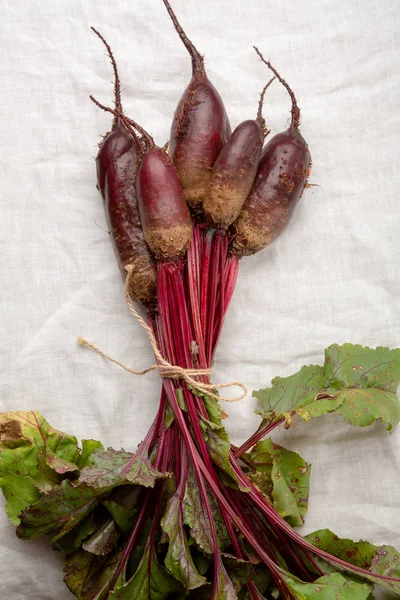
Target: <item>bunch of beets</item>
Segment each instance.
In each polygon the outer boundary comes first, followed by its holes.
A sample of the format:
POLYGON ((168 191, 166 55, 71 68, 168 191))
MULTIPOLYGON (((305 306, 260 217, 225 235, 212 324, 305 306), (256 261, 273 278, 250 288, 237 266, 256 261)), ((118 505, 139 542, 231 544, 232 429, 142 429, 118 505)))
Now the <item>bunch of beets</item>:
MULTIPOLYGON (((146 307, 148 324, 153 331, 162 355, 170 364, 197 371, 210 368, 237 277, 239 258, 260 251, 273 241, 285 228, 306 185, 311 163, 309 148, 299 132, 300 113, 293 92, 268 61, 268 66, 288 90, 292 100, 292 117, 289 129, 274 136, 264 147, 264 141, 269 132, 262 116, 263 97, 271 79, 262 92, 256 119, 242 122, 233 132, 221 97, 206 75, 203 57, 184 33, 168 1, 163 1, 192 61, 192 78, 181 98, 174 115, 169 142, 165 148, 157 147, 149 134, 122 111, 119 79, 115 60, 107 42, 96 32, 106 45, 115 73, 115 109, 105 107, 92 98, 98 106, 114 114, 113 126, 102 142, 97 157, 98 186, 103 198, 112 241, 124 278, 128 277, 129 296, 146 307)), ((244 473, 241 458, 247 448, 231 449, 221 423, 222 416, 217 400, 199 392, 184 380, 168 377, 164 377, 158 413, 148 434, 136 453, 151 463, 151 478, 160 478, 153 486, 135 493, 140 510, 132 530, 122 544, 124 549, 109 590, 114 589, 139 543, 144 545, 151 559, 164 564, 183 586, 182 591, 197 589, 191 596, 201 598, 237 598, 235 584, 229 576, 229 564, 238 563, 232 568, 245 569, 246 561, 265 564, 282 597, 292 598, 279 570, 282 559, 291 566, 291 572, 308 581, 315 580, 315 573, 305 566, 304 557, 313 563, 305 543, 296 548, 297 537, 277 514, 263 495, 244 473), (212 556, 213 568, 201 575, 212 556), (149 532, 146 524, 150 516, 152 520, 149 532), (171 546, 164 555, 168 538, 171 546)), ((261 598, 255 583, 249 581, 246 586, 248 598, 261 598)), ((130 597, 122 592, 114 598, 130 597)), ((209 384, 208 375, 202 375, 204 382, 209 384)))
MULTIPOLYGON (((271 482, 271 457, 280 447, 268 444, 268 452, 248 453, 278 424, 290 425, 290 416, 272 412, 252 437, 239 448, 231 446, 222 421, 226 415, 220 408, 217 389, 210 384, 210 371, 223 323, 236 284, 239 258, 263 250, 284 230, 307 184, 311 165, 310 151, 299 130, 300 113, 293 91, 275 68, 258 53, 273 75, 261 94, 256 119, 244 121, 232 132, 222 99, 206 75, 203 58, 183 31, 168 1, 163 2, 192 60, 192 79, 183 94, 174 115, 169 143, 161 149, 141 126, 123 113, 116 61, 106 40, 94 29, 107 48, 115 74, 115 108, 93 102, 113 115, 112 129, 103 139, 96 159, 98 188, 103 198, 110 234, 124 281, 127 298, 145 307, 148 332, 154 339, 162 388, 158 412, 148 433, 135 453, 97 449, 75 478, 63 481, 64 495, 59 500, 57 519, 40 527, 45 509, 56 512, 53 491, 21 515, 18 535, 23 538, 43 534, 67 554, 65 580, 71 591, 82 600, 148 600, 181 599, 243 600, 315 598, 350 599, 371 598, 372 583, 381 583, 399 592, 399 579, 378 564, 346 559, 339 551, 333 556, 313 540, 299 536, 273 503, 271 482), (264 93, 275 78, 288 90, 292 105, 290 126, 263 145, 269 132, 262 116, 264 93), (77 489, 88 501, 76 500, 77 489)), ((308 467, 302 463, 297 469, 304 474, 308 467)), ((327 402, 328 393, 317 398, 327 402)), ((282 474, 273 470, 276 480, 282 474)))

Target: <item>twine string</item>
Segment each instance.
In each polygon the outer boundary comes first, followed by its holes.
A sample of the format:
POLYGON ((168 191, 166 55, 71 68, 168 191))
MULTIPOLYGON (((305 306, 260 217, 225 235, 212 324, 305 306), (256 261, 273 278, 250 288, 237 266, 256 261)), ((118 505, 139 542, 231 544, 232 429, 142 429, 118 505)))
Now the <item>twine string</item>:
POLYGON ((127 272, 127 276, 125 280, 124 295, 130 311, 138 322, 146 332, 154 354, 158 362, 143 370, 139 371, 130 368, 101 350, 93 344, 81 337, 78 338, 78 343, 91 349, 133 375, 142 376, 152 371, 157 370, 161 378, 181 379, 193 390, 217 400, 222 400, 226 402, 236 402, 242 400, 247 394, 247 389, 242 382, 235 381, 224 383, 207 383, 199 381, 198 377, 205 376, 210 377, 212 370, 211 368, 201 369, 197 368, 191 369, 172 364, 162 356, 152 329, 145 321, 137 311, 133 304, 129 295, 129 285, 133 272, 133 266, 128 264, 125 268, 127 272), (230 397, 221 397, 213 391, 222 388, 232 387, 234 386, 242 389, 242 393, 236 396, 230 397))

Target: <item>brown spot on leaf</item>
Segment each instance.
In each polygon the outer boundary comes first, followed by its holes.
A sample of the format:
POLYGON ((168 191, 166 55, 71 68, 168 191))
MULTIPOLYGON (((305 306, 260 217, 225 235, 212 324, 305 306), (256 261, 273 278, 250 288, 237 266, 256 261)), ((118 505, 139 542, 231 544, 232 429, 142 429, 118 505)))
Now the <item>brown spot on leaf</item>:
POLYGON ((10 420, 0 425, 0 442, 11 442, 20 440, 22 436, 22 430, 21 426, 19 422, 15 420, 10 420))

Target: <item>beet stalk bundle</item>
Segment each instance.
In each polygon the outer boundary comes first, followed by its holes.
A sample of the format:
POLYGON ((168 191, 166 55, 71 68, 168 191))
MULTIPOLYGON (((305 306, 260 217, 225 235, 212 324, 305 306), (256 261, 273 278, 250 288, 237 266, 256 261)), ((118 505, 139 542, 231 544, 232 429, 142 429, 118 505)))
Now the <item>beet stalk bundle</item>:
POLYGON ((327 529, 302 538, 292 527, 303 524, 307 504, 310 466, 298 455, 263 438, 280 424, 290 427, 296 414, 307 420, 329 412, 341 412, 349 422, 363 426, 380 418, 392 429, 400 419, 400 411, 395 392, 400 378, 400 351, 334 345, 326 350, 326 365, 305 367, 290 378, 273 380, 273 386, 256 393, 264 409, 260 428, 237 449, 230 444, 224 425, 217 384, 210 383, 214 355, 238 276, 239 258, 262 250, 283 231, 307 183, 311 162, 308 146, 299 132, 300 113, 294 93, 273 66, 259 54, 287 90, 292 100, 292 121, 288 130, 276 135, 262 148, 268 132, 261 111, 268 82, 261 96, 257 118, 241 123, 232 134, 221 98, 205 74, 204 61, 179 24, 168 1, 163 2, 192 59, 193 77, 177 108, 171 131, 170 150, 157 147, 151 136, 122 110, 118 71, 111 49, 102 36, 115 73, 115 109, 96 104, 114 115, 112 129, 101 143, 96 161, 98 183, 131 310, 140 319, 131 302, 140 302, 146 309, 146 322, 142 321, 152 341, 162 385, 158 411, 149 431, 135 453, 103 448, 100 442, 85 439, 80 450, 75 438, 54 430, 38 413, 6 413, 0 416, 0 482, 7 501, 7 511, 22 540, 45 535, 54 548, 65 553, 65 582, 73 594, 80 600, 159 600, 170 599, 253 600, 326 598, 368 600, 375 582, 400 594, 400 576, 397 550, 363 542, 362 558, 355 542, 340 539, 327 529), (30 469, 23 495, 20 491, 17 475, 21 461, 30 469), (360 415, 355 404, 369 398, 368 411, 360 415))

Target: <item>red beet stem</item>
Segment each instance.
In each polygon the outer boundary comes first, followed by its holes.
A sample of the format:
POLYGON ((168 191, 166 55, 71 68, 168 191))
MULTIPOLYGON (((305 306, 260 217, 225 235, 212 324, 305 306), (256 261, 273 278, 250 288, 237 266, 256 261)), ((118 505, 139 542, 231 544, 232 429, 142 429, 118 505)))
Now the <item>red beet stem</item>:
POLYGON ((129 123, 127 117, 121 112, 117 109, 113 109, 104 105, 97 100, 94 96, 90 95, 89 97, 94 104, 104 111, 110 113, 114 115, 115 119, 120 120, 126 132, 132 136, 134 140, 137 147, 136 149, 142 154, 143 149, 142 144, 136 133, 129 123))
POLYGON ((179 22, 168 0, 163 0, 169 15, 173 23, 175 28, 191 57, 192 61, 192 72, 193 76, 205 76, 204 62, 204 58, 198 51, 194 45, 191 41, 187 36, 179 22))
POLYGON ((148 148, 149 149, 153 148, 155 147, 155 143, 153 137, 141 126, 135 121, 133 119, 126 117, 127 121, 141 134, 145 141, 148 148))
POLYGON ((271 63, 271 62, 265 59, 262 54, 256 46, 254 46, 255 51, 256 51, 260 58, 268 67, 274 74, 278 79, 282 85, 286 88, 292 101, 292 107, 291 111, 292 117, 291 124, 291 128, 298 129, 300 124, 300 110, 297 104, 297 101, 294 93, 287 82, 281 77, 279 73, 271 63))
MULTIPOLYGON (((121 91, 120 80, 117 66, 116 61, 113 54, 110 46, 104 37, 100 33, 100 32, 93 27, 91 27, 92 31, 97 35, 104 44, 106 48, 113 68, 114 74, 114 94, 115 108, 121 112, 123 112, 121 100, 121 91)), ((114 129, 118 122, 118 118, 115 114, 112 129, 114 129)))
POLYGON ((260 94, 260 99, 258 105, 256 120, 260 125, 264 138, 268 135, 269 131, 267 128, 265 119, 262 114, 264 102, 265 93, 268 88, 271 84, 276 78, 276 75, 267 82, 260 94))

